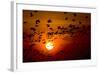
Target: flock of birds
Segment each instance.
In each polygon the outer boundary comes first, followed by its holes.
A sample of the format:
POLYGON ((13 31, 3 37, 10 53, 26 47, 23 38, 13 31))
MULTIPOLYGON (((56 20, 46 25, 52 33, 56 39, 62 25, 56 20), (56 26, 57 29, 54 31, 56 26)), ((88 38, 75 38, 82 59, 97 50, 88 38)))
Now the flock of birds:
MULTIPOLYGON (((51 24, 53 24, 53 20, 52 19, 48 19, 47 22, 46 26, 50 31, 47 32, 46 35, 48 35, 48 38, 51 38, 55 35, 62 35, 69 34, 71 38, 72 37, 73 37, 75 33, 79 32, 82 33, 85 31, 85 35, 86 33, 86 31, 89 30, 90 32, 90 24, 89 26, 83 25, 81 26, 77 26, 74 24, 68 24, 70 25, 66 27, 62 26, 59 26, 59 25, 54 29, 51 27, 51 24), (56 32, 55 30, 56 28, 57 30, 56 32)), ((34 37, 37 33, 39 35, 38 38, 38 40, 34 40, 34 42, 41 42, 42 41, 44 45, 46 42, 46 40, 44 39, 42 39, 43 34, 44 34, 46 33, 44 32, 40 31, 42 32, 37 32, 36 29, 37 31, 37 26, 38 28, 41 23, 41 22, 38 18, 35 22, 35 27, 30 27, 30 30, 34 33, 27 35, 26 36, 24 31, 23 36, 24 40, 27 36, 31 41, 31 38, 34 39, 34 37)), ((32 12, 30 12, 30 17, 33 17, 34 16, 32 12)), ((77 15, 77 13, 73 13, 73 16, 76 17, 77 15)), ((73 19, 72 18, 72 22, 75 22, 77 20, 73 19)), ((65 20, 68 20, 68 17, 65 17, 65 20)), ((80 20, 79 23, 81 25, 82 23, 80 20)), ((84 17, 87 19, 88 19, 88 16, 84 17)), ((67 12, 64 12, 65 15, 67 12)), ((35 11, 33 12, 37 12, 39 11, 35 11)), ((28 22, 24 22, 24 24, 26 23, 28 22)), ((31 44, 34 45, 36 44, 31 44)), ((33 43, 33 40, 32 41, 33 43)))

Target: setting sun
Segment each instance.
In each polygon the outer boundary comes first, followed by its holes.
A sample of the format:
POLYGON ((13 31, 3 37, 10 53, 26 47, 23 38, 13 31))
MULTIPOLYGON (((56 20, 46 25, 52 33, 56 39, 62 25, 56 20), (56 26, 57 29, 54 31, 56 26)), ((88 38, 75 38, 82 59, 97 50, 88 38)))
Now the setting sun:
POLYGON ((49 42, 46 44, 46 48, 49 50, 50 50, 54 48, 54 44, 51 42, 49 42))

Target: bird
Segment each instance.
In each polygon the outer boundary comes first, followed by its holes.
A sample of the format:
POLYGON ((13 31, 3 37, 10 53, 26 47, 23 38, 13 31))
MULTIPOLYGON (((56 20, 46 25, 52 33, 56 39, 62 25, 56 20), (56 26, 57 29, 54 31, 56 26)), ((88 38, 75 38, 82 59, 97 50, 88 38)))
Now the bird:
POLYGON ((33 17, 33 15, 31 11, 30 13, 30 17, 33 17))
POLYGON ((78 14, 74 13, 73 12, 73 16, 76 16, 78 14))
POLYGON ((36 20, 36 24, 39 24, 40 22, 40 20, 36 20))
POLYGON ((58 29, 61 29, 61 26, 58 26, 58 29))
POLYGON ((35 11, 35 13, 39 11, 35 10, 34 13, 35 11))
POLYGON ((29 28, 34 31, 35 31, 37 30, 33 27, 29 28))
POLYGON ((66 18, 65 16, 65 20, 68 20, 67 16, 66 18))
POLYGON ((47 23, 47 27, 50 27, 49 23, 48 25, 47 23))
POLYGON ((79 25, 80 24, 83 22, 79 21, 79 25))
POLYGON ((51 23, 52 22, 50 18, 48 21, 48 23, 51 23))
POLYGON ((49 29, 53 31, 53 28, 49 28, 49 29))
POLYGON ((67 14, 67 12, 64 12, 64 14, 67 14))
POLYGON ((28 22, 24 21, 24 24, 28 22))

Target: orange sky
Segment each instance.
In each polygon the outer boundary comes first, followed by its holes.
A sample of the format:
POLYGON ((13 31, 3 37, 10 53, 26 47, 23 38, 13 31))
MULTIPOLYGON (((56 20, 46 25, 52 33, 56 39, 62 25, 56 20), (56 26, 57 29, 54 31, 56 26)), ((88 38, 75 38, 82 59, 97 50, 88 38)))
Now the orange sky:
POLYGON ((87 40, 89 36, 90 38, 90 34, 86 36, 85 37, 84 32, 90 32, 90 28, 91 20, 90 22, 91 18, 90 20, 91 16, 90 13, 85 13, 69 12, 61 12, 47 11, 43 11, 27 10, 23 10, 23 36, 25 39, 23 41, 23 47, 28 49, 30 45, 35 45, 31 47, 41 52, 45 55, 48 54, 48 51, 46 47, 45 46, 48 41, 49 43, 49 41, 54 43, 54 47, 53 50, 50 51, 49 54, 54 55, 55 55, 60 51, 63 49, 62 47, 63 46, 68 46, 66 47, 64 47, 64 49, 66 48, 66 50, 70 46, 71 48, 70 44, 71 46, 73 42, 73 40, 80 38, 79 41, 83 41, 80 39, 85 38, 83 39, 87 40), (81 32, 81 36, 80 34, 81 32))

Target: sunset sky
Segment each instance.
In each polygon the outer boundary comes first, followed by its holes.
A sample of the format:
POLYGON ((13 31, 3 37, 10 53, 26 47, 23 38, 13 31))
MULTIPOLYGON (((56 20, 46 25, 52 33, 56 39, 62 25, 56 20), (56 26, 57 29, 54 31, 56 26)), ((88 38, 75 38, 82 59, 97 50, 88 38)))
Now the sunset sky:
POLYGON ((70 12, 58 11, 60 12, 52 11, 48 11, 30 10, 23 10, 23 45, 23 62, 36 62, 49 61, 53 61, 76 60, 80 60, 91 59, 91 14, 89 13, 70 12))

